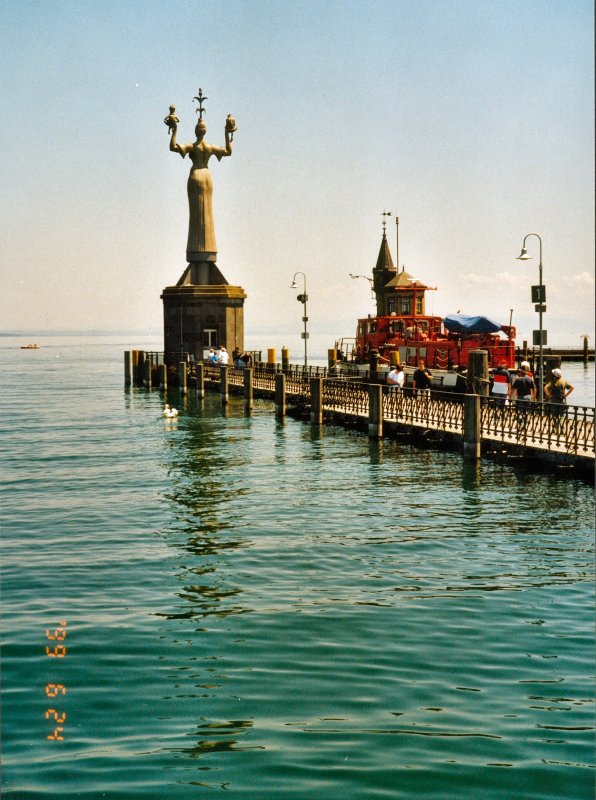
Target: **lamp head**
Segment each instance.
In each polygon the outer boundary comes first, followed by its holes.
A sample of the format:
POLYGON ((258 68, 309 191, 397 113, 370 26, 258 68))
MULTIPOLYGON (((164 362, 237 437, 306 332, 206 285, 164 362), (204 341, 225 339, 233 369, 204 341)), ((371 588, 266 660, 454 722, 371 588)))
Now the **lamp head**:
POLYGON ((526 247, 522 247, 520 255, 517 258, 517 260, 531 260, 532 257, 528 255, 526 247))
POLYGON ((292 285, 291 283, 290 288, 294 289, 298 288, 295 278, 292 282, 292 285))

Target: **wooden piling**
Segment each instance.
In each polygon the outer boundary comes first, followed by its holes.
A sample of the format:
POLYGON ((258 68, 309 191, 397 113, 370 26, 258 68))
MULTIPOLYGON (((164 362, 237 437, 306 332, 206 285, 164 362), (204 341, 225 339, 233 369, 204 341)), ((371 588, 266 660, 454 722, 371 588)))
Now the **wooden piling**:
POLYGON ((383 387, 379 384, 370 384, 368 388, 369 398, 369 422, 368 427, 369 437, 379 439, 383 438, 383 408, 382 404, 383 394, 383 387))
POLYGON ((467 386, 467 391, 472 394, 476 394, 482 396, 489 396, 489 380, 488 357, 488 352, 485 350, 471 350, 468 357, 467 386))
POLYGON ((588 336, 584 334, 583 339, 583 361, 584 365, 588 364, 589 357, 588 340, 588 336))
POLYGON ((286 411, 286 375, 283 373, 277 373, 275 376, 275 403, 276 415, 281 418, 285 417, 286 411))
POLYGON ((205 395, 204 372, 204 363, 196 363, 196 387, 197 397, 202 399, 205 395))
POLYGON ((158 367, 159 385, 161 389, 167 390, 167 366, 164 364, 160 364, 158 367))
POLYGON ((228 377, 228 369, 227 365, 221 365, 220 368, 220 385, 221 401, 223 405, 228 404, 229 400, 228 377))
POLYGON ((377 350, 372 350, 369 356, 369 360, 370 380, 376 380, 379 366, 379 354, 377 350))
POLYGON ((310 381, 311 407, 311 412, 310 417, 312 425, 321 425, 323 421, 323 378, 311 378, 310 381))
POLYGON ((137 386, 142 386, 144 377, 144 360, 145 358, 144 351, 140 350, 133 350, 133 384, 137 386))
POLYGON ((150 389, 152 388, 152 360, 150 354, 144 354, 143 375, 143 385, 150 389))
POLYGON ((245 410, 249 412, 253 409, 254 402, 253 401, 253 369, 248 367, 244 369, 244 394, 245 410))
POLYGON ((180 361, 178 371, 179 386, 179 390, 181 395, 185 395, 187 392, 187 363, 184 361, 180 361))
POLYGON ((124 351, 124 382, 125 386, 130 386, 132 382, 133 362, 133 351, 124 351))
POLYGON ((337 350, 334 348, 328 348, 328 369, 331 371, 337 369, 337 350))
POLYGON ((480 396, 476 394, 468 394, 464 396, 463 443, 463 455, 465 460, 476 460, 481 458, 481 405, 480 396))

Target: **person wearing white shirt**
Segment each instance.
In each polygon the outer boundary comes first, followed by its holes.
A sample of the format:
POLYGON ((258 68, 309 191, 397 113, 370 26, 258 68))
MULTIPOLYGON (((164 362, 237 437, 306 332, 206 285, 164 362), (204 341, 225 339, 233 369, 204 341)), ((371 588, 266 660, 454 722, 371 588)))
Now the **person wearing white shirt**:
POLYGON ((398 364, 388 373, 387 378, 387 382, 391 388, 390 391, 393 392, 403 389, 405 376, 403 370, 402 366, 398 364))

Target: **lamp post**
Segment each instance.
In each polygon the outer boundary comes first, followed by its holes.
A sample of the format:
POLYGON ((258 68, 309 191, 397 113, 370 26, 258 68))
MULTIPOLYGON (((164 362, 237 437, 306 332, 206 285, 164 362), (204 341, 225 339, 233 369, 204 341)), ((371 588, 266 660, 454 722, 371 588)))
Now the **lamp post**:
POLYGON ((533 331, 533 345, 539 344, 539 401, 542 402, 544 398, 543 392, 544 386, 544 367, 543 348, 547 341, 547 333, 543 328, 543 314, 546 310, 546 297, 542 274, 543 270, 542 257, 542 240, 538 233, 529 233, 524 237, 521 252, 517 259, 520 260, 528 260, 533 258, 527 254, 526 241, 530 236, 536 236, 539 241, 539 286, 531 286, 531 294, 532 300, 535 304, 535 309, 539 315, 539 331, 533 331))
POLYGON ((371 298, 374 299, 375 297, 374 287, 374 283, 373 278, 363 275, 357 275, 350 273, 349 272, 349 276, 353 279, 363 278, 369 282, 371 291, 371 298))
POLYGON ((304 324, 304 330, 301 334, 301 337, 304 341, 304 366, 307 367, 307 341, 309 337, 307 330, 307 325, 308 319, 306 302, 307 304, 308 297, 306 291, 306 277, 303 272, 297 271, 294 275, 290 288, 294 289, 298 288, 296 281, 296 275, 302 275, 303 281, 303 293, 298 295, 297 296, 297 300, 303 304, 303 315, 302 320, 304 324))

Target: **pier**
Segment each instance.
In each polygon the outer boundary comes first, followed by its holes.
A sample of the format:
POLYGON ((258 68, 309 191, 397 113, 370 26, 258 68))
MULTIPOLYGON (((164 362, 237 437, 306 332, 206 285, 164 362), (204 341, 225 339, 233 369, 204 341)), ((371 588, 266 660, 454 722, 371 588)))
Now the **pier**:
MULTIPOLYGON (((560 362, 582 362, 586 364, 595 360, 595 349, 588 346, 588 337, 583 337, 583 345, 577 348, 571 347, 544 347, 543 350, 544 357, 553 363, 560 362)), ((525 341, 521 347, 516 348, 516 358, 518 362, 522 360, 527 360, 534 364, 538 364, 538 348, 534 347, 529 347, 525 341)))
MULTIPOLYGON (((372 437, 408 440, 420 446, 433 446, 457 450, 467 459, 497 458, 524 465, 568 468, 593 476, 595 459, 594 434, 594 408, 570 405, 555 406, 540 402, 502 405, 493 397, 432 390, 430 395, 419 396, 411 389, 395 390, 389 386, 356 378, 329 376, 326 368, 297 366, 260 363, 251 368, 180 362, 178 380, 181 393, 190 392, 202 399, 206 390, 220 392, 222 404, 228 403, 230 393, 244 395, 246 413, 251 410, 255 396, 274 401, 276 416, 283 418, 286 414, 310 421, 312 425, 335 424, 362 430, 372 437)), ((125 383, 167 389, 166 370, 159 365, 160 354, 144 354, 135 351, 125 353, 125 383)))

